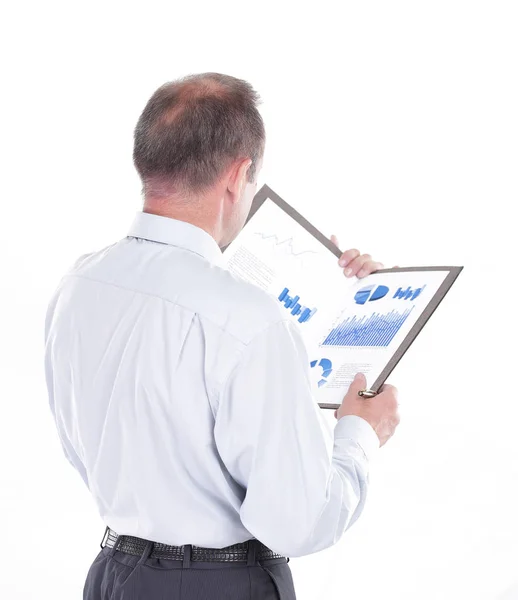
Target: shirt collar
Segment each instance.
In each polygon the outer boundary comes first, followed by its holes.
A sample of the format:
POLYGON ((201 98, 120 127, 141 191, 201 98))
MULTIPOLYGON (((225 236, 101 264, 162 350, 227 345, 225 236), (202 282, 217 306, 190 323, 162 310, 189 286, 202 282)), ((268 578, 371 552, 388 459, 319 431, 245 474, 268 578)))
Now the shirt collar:
POLYGON ((162 243, 186 249, 203 257, 212 263, 222 264, 222 252, 214 238, 204 230, 190 223, 164 216, 138 211, 127 235, 148 240, 162 243))

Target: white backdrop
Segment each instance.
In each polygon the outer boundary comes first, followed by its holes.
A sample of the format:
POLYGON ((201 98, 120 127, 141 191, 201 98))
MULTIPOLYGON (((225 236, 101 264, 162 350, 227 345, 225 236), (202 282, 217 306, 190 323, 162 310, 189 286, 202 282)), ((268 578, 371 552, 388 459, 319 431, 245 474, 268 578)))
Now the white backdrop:
POLYGON ((388 381, 399 388, 402 422, 394 438, 380 452, 372 468, 370 495, 363 516, 333 549, 290 561, 299 600, 459 600, 509 600, 518 598, 518 495, 516 358, 516 271, 515 220, 517 196, 518 122, 516 3, 511 1, 360 2, 152 2, 49 2, 12 3, 0 20, 3 69, 1 158, 2 178, 0 313, 0 382, 3 412, 0 426, 2 526, 0 596, 9 600, 80 599, 87 570, 98 551, 104 528, 86 488, 63 456, 48 406, 43 375, 43 321, 47 303, 61 276, 79 255, 106 246, 125 236, 140 202, 140 186, 131 161, 133 127, 148 97, 161 83, 192 72, 218 71, 247 79, 261 92, 268 139, 262 179, 327 234, 337 233, 343 249, 356 247, 388 265, 465 265, 463 273, 388 381))

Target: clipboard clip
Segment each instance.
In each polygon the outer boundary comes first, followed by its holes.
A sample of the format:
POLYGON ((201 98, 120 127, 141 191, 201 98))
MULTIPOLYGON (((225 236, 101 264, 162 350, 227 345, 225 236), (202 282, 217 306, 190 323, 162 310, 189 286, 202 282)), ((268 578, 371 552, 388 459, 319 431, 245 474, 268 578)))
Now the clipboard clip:
POLYGON ((377 393, 376 391, 367 389, 368 390, 359 390, 358 393, 359 396, 365 398, 371 398, 377 395, 377 393))

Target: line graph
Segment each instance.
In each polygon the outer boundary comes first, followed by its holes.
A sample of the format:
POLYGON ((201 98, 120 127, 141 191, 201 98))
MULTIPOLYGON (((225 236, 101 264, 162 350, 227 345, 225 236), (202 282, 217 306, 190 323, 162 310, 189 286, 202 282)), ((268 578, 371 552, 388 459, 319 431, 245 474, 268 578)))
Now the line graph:
POLYGON ((285 238, 287 239, 282 240, 275 234, 267 234, 260 232, 255 232, 255 236, 260 236, 262 240, 266 241, 269 240, 273 240, 273 246, 280 247, 287 250, 291 254, 296 257, 299 257, 308 254, 317 254, 316 251, 309 250, 305 250, 300 252, 296 252, 293 245, 294 239, 293 237, 285 238))

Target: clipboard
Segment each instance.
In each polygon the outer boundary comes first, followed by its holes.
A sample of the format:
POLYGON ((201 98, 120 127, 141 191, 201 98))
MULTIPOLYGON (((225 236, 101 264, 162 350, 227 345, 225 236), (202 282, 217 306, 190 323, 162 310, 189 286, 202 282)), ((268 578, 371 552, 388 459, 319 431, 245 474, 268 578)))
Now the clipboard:
MULTIPOLYGON (((430 318, 444 298, 463 269, 463 266, 432 266, 414 267, 398 267, 378 270, 374 273, 448 271, 447 275, 423 311, 394 352, 385 366, 368 390, 363 390, 358 393, 361 397, 370 398, 379 393, 381 388, 389 376, 430 318)), ((245 222, 245 226, 261 207, 266 200, 270 200, 292 218, 314 238, 332 253, 335 257, 340 258, 343 252, 338 249, 336 245, 268 186, 264 184, 254 197, 249 214, 245 222)), ((341 404, 329 403, 318 403, 320 408, 336 410, 341 404)), ((221 249, 224 253, 228 246, 221 249)))

